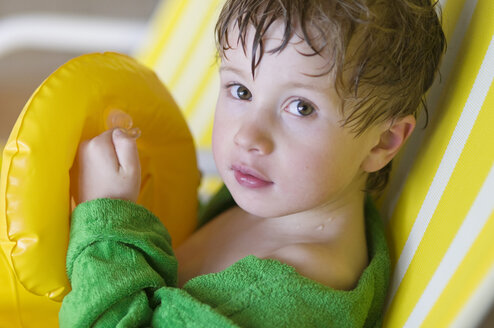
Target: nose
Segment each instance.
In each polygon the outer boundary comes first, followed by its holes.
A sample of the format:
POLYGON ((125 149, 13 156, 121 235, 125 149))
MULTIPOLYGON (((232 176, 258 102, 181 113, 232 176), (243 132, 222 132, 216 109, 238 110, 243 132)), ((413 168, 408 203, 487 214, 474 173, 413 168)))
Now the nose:
POLYGON ((239 147, 248 152, 255 153, 261 155, 266 155, 272 152, 274 148, 274 145, 271 134, 268 127, 255 121, 243 121, 234 137, 234 143, 239 147))

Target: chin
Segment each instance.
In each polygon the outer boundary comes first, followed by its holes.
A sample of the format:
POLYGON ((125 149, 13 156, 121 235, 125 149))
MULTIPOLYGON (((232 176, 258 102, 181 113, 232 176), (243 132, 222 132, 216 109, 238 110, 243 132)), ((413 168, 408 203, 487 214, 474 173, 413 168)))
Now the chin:
POLYGON ((238 206, 244 211, 254 216, 262 218, 270 218, 279 217, 287 215, 291 213, 291 211, 289 211, 281 205, 277 205, 276 202, 269 201, 265 198, 259 199, 249 199, 230 189, 233 198, 238 206))
POLYGON ((256 205, 250 204, 239 204, 239 202, 237 202, 237 204, 241 209, 250 214, 257 217, 264 218, 271 218, 278 217, 282 216, 286 214, 279 212, 279 211, 268 208, 266 208, 265 204, 256 205))
POLYGON ((279 199, 273 199, 273 195, 277 192, 272 189, 257 188, 250 189, 240 185, 238 183, 231 175, 225 174, 226 175, 220 173, 225 184, 236 203, 241 209, 248 213, 257 217, 266 218, 279 217, 292 213, 291 209, 287 209, 286 204, 281 204, 279 199))

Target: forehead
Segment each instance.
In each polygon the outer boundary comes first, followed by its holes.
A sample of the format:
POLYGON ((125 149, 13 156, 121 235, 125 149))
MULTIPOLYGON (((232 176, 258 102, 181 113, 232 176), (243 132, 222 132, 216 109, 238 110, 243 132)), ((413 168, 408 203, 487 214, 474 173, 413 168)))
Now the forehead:
POLYGON ((268 29, 262 37, 262 43, 257 46, 255 55, 253 51, 256 29, 251 25, 248 26, 244 36, 240 36, 238 27, 235 25, 229 29, 228 38, 223 46, 229 46, 221 55, 221 65, 240 65, 244 66, 248 63, 248 67, 251 71, 255 64, 257 70, 268 65, 275 63, 283 66, 286 70, 308 76, 317 76, 324 75, 327 81, 331 65, 325 53, 317 54, 301 36, 301 32, 294 28, 294 32, 287 41, 286 47, 278 51, 273 51, 281 46, 285 40, 284 39, 285 26, 282 21, 276 20, 268 29))

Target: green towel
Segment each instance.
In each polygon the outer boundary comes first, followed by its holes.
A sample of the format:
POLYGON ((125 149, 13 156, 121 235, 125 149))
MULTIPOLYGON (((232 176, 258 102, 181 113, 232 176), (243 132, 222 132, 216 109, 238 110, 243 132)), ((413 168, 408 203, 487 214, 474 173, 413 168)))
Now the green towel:
MULTIPOLYGON (((154 215, 143 207, 123 200, 99 199, 78 205, 72 215, 71 237, 67 258, 67 270, 73 289, 64 299, 59 316, 60 327, 216 327, 377 327, 381 325, 382 309, 389 280, 390 264, 387 246, 380 218, 370 199, 366 203, 366 227, 370 262, 360 278, 357 286, 352 291, 338 291, 299 275, 292 267, 275 260, 247 256, 221 272, 199 276, 186 283, 182 289, 177 288, 177 262, 172 250, 167 230, 154 215)), ((232 204, 228 194, 224 194, 205 211, 211 216, 232 204)))

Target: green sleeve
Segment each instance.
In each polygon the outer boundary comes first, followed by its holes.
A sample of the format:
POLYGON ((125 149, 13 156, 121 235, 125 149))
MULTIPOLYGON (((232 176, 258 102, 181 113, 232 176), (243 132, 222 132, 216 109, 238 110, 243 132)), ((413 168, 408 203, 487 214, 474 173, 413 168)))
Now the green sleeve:
POLYGON ((191 314, 192 318, 187 318, 188 326, 192 327, 205 325, 222 327, 233 326, 232 322, 214 311, 211 307, 196 300, 183 291, 177 288, 177 262, 172 250, 170 237, 166 229, 154 215, 143 207, 123 200, 99 199, 78 205, 72 215, 70 240, 67 258, 67 271, 73 290, 64 298, 59 317, 60 327, 142 327, 151 326, 152 321, 154 327, 169 326, 181 326, 176 322, 184 322, 183 313, 191 314), (171 302, 186 308, 179 311, 171 302), (179 298, 180 302, 172 301, 179 298))

